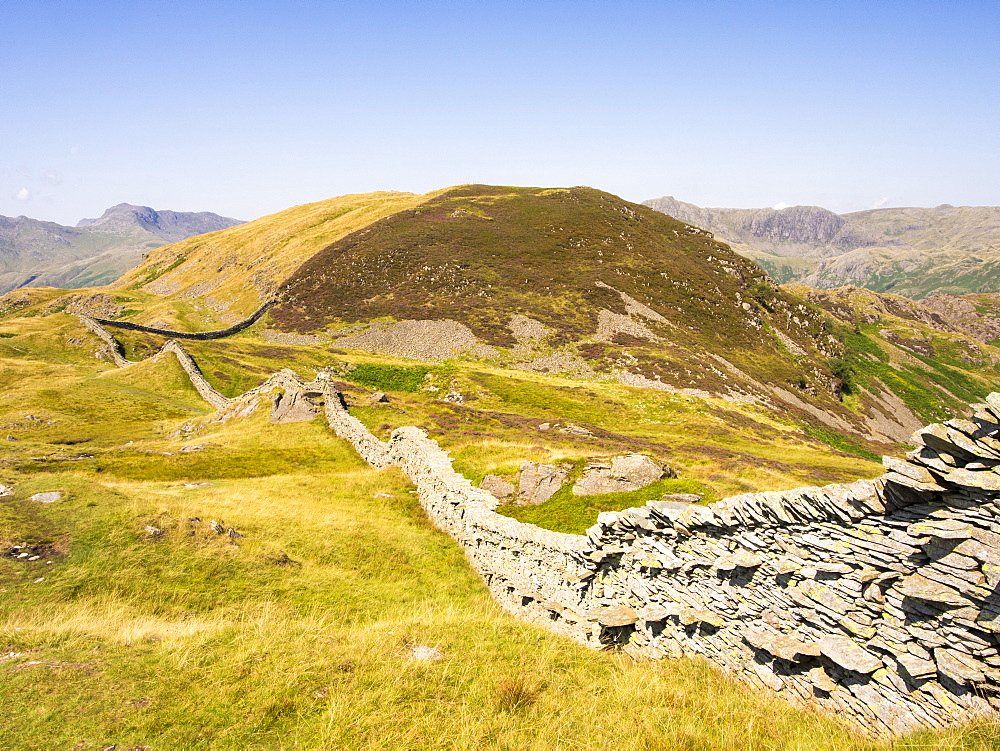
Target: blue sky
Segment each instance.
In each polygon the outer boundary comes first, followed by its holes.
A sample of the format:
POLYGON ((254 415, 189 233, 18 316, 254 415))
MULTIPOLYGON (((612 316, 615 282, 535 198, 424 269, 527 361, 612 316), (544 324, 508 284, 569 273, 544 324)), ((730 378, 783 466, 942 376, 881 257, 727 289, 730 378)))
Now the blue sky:
POLYGON ((902 205, 1000 205, 1000 3, 898 1, 587 2, 308 1, 88 2, 38 0, 0 5, 0 213, 72 223, 122 201, 178 210, 207 210, 246 219, 329 196, 374 190, 422 191, 468 182, 528 185, 591 185, 637 201, 668 194, 705 206, 822 205, 838 211, 902 205))

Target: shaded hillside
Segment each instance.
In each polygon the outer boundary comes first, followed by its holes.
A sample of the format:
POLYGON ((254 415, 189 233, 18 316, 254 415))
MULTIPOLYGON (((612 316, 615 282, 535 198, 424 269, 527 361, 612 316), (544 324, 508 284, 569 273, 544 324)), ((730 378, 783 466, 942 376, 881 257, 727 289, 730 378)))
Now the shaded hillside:
POLYGON ((936 292, 956 294, 1000 291, 1000 207, 957 207, 944 205, 933 208, 887 208, 839 215, 819 207, 798 206, 781 209, 741 209, 703 208, 667 197, 646 201, 644 205, 708 230, 739 252, 752 258, 779 282, 796 281, 823 289, 852 284, 879 291, 887 291, 918 299, 936 292))
POLYGON ((16 218, 0 217, 0 294, 22 286, 77 288, 110 283, 141 262, 144 253, 168 243, 238 225, 241 221, 206 212, 194 213, 155 210, 149 207, 120 204, 109 209, 99 219, 84 219, 74 228, 21 216, 16 218))

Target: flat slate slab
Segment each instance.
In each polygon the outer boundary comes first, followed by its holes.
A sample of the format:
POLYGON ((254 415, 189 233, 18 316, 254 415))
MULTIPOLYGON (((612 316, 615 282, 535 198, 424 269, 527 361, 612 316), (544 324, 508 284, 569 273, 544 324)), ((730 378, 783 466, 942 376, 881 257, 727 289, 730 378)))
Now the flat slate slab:
POLYGON ((57 491, 52 491, 50 492, 44 492, 35 494, 31 496, 31 500, 43 503, 50 503, 58 501, 62 498, 62 493, 57 491))

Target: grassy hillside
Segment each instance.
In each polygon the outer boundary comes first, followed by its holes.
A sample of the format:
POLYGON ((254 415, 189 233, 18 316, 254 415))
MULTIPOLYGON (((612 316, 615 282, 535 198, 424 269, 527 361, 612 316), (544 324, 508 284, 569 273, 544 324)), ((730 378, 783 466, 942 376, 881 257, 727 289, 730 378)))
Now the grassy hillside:
MULTIPOLYGON (((417 207, 394 215, 339 240, 303 264, 289 280, 270 319, 283 329, 303 333, 352 334, 373 321, 446 319, 462 323, 483 343, 493 347, 493 362, 527 363, 526 368, 571 371, 649 385, 699 389, 711 394, 765 403, 797 420, 814 420, 816 430, 848 431, 871 438, 902 440, 930 414, 924 401, 938 399, 954 410, 971 394, 983 395, 996 379, 989 357, 962 365, 963 386, 953 391, 957 379, 924 374, 921 364, 901 374, 880 369, 858 389, 861 380, 844 381, 857 366, 852 331, 789 291, 777 288, 761 269, 703 232, 654 211, 590 188, 546 189, 465 186, 440 193, 417 207), (528 317, 539 332, 530 343, 516 329, 514 316, 528 317), (911 394, 913 382, 920 382, 921 397, 911 394), (562 357, 561 367, 544 361, 562 357)), ((892 341, 872 345, 894 350, 892 341)))
MULTIPOLYGON (((0 482, 17 487, 13 496, 0 497, 0 688, 4 698, 4 747, 29 749, 125 747, 163 749, 383 748, 500 749, 984 749, 996 747, 997 731, 986 725, 919 735, 892 744, 864 742, 834 722, 738 686, 700 660, 636 662, 612 653, 592 652, 507 616, 492 602, 453 541, 430 527, 398 471, 372 471, 320 422, 271 425, 266 402, 248 418, 218 424, 193 395, 170 357, 115 370, 93 358, 98 342, 68 315, 52 313, 0 318, 4 432, 13 435, 0 462, 0 482), (56 503, 38 504, 30 495, 47 490, 64 494, 56 503), (212 519, 243 537, 211 532, 212 519), (171 436, 185 422, 192 428, 184 439, 171 436)), ((201 343, 195 356, 237 383, 268 363, 301 368, 340 363, 347 398, 360 404, 373 389, 389 389, 390 404, 353 409, 382 433, 394 424, 427 423, 471 477, 511 468, 521 457, 550 460, 641 448, 674 462, 683 480, 725 493, 734 481, 750 488, 878 470, 860 458, 832 453, 793 425, 775 420, 759 408, 607 384, 586 385, 543 374, 511 374, 471 363, 417 363, 291 346, 271 354, 253 329, 231 340, 201 343), (442 400, 446 390, 465 395, 464 405, 442 400), (559 430, 568 424, 589 429, 590 436, 559 430)))
MULTIPOLYGON (((348 196, 292 209, 233 229, 159 249, 115 290, 59 298, 18 293, 6 305, 26 315, 91 309, 96 315, 192 331, 220 328, 249 313, 277 289, 280 301, 254 330, 267 339, 226 354, 233 342, 215 347, 195 345, 218 389, 230 395, 257 384, 275 362, 291 356, 315 368, 329 348, 419 359, 476 361, 479 367, 568 376, 582 383, 620 384, 755 405, 773 417, 808 427, 813 438, 862 456, 891 450, 922 423, 961 410, 964 403, 988 392, 996 382, 994 335, 979 344, 977 357, 921 360, 892 329, 861 331, 853 318, 838 318, 837 310, 808 299, 808 291, 778 288, 757 266, 697 228, 591 188, 547 189, 471 185, 423 195, 387 194, 348 196), (288 343, 311 346, 310 354, 289 354, 288 343)), ((970 331, 931 311, 916 322, 922 336, 946 340, 968 352, 970 331)), ((133 357, 156 350, 163 341, 125 333, 121 337, 133 357)), ((844 231, 821 223, 809 232, 844 231)))
POLYGON ((759 268, 702 234, 654 212, 590 188, 552 190, 467 186, 447 191, 412 210, 402 212, 343 239, 314 256, 291 277, 271 317, 283 329, 301 332, 384 319, 451 319, 467 325, 484 343, 505 348, 516 344, 510 321, 515 314, 530 317, 550 330, 545 343, 553 348, 569 344, 590 366, 608 371, 619 365, 621 347, 628 347, 633 372, 669 383, 683 379, 684 385, 725 391, 725 378, 705 352, 722 354, 752 376, 786 384, 797 383, 801 370, 772 331, 773 327, 805 349, 829 346, 820 320, 803 305, 799 324, 789 322, 797 302, 772 286, 759 268), (601 333, 602 315, 621 324, 601 333))
POLYGON ((159 300, 145 300, 140 318, 143 322, 176 325, 179 319, 178 303, 190 313, 183 322, 197 330, 221 328, 250 314, 275 293, 280 285, 301 263, 332 242, 372 222, 425 201, 427 197, 393 191, 345 196, 295 207, 222 232, 169 245, 149 253, 143 263, 114 285, 126 298, 133 289, 161 296, 159 300))

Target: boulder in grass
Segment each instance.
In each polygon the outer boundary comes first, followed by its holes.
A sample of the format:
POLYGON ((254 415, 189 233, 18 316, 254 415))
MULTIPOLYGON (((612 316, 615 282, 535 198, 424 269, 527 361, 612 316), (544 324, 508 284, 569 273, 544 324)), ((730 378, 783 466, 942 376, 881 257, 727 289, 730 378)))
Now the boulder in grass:
POLYGON ((62 493, 57 491, 51 491, 49 492, 45 492, 37 493, 31 496, 31 500, 42 503, 52 503, 58 501, 62 498, 62 493))
POLYGON ((480 484, 480 488, 488 492, 501 501, 507 502, 513 499, 517 490, 514 485, 501 477, 497 475, 486 475, 480 484))
POLYGON ((581 477, 574 484, 572 490, 574 495, 583 496, 619 492, 625 492, 637 490, 661 479, 665 474, 664 468, 650 457, 638 454, 612 457, 609 461, 594 461, 585 468, 581 477))
POLYGON ((519 482, 517 503, 521 505, 533 505, 543 503, 553 496, 562 486, 569 474, 569 469, 562 467, 526 461, 522 463, 519 482))

